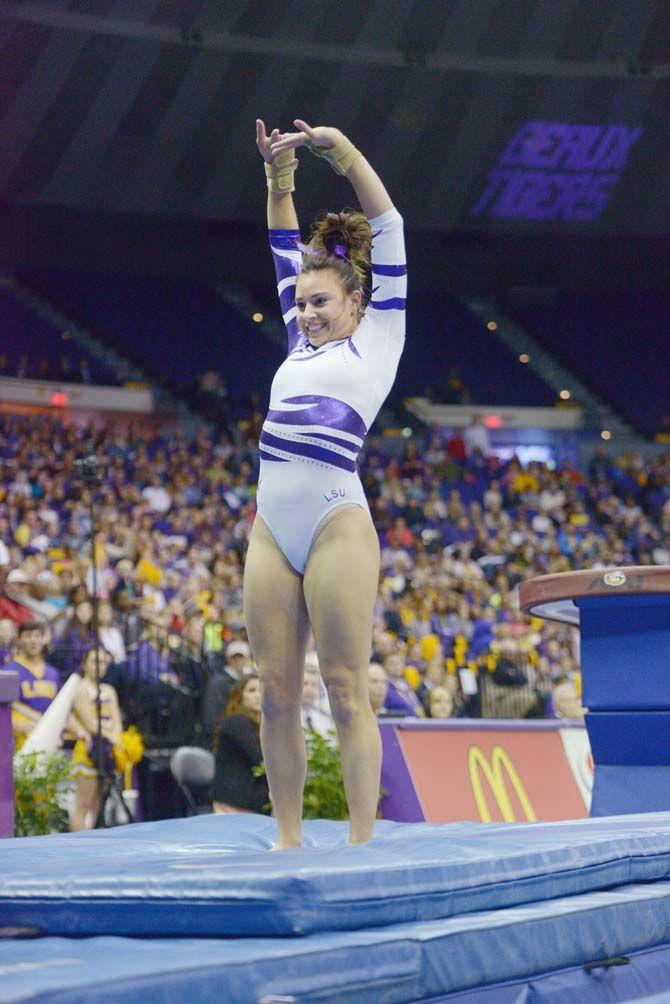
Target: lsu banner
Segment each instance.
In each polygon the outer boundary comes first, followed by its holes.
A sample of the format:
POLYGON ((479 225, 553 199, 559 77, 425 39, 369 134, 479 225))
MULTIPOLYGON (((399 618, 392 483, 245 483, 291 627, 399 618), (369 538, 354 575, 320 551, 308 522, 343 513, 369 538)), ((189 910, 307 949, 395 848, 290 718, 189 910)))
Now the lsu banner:
POLYGON ((503 822, 552 821, 587 817, 590 798, 588 740, 585 729, 561 727, 561 723, 479 722, 473 720, 450 723, 381 723, 384 752, 381 784, 387 794, 382 801, 382 813, 385 818, 441 823, 454 821, 503 822), (580 735, 570 740, 565 735, 574 732, 580 735))

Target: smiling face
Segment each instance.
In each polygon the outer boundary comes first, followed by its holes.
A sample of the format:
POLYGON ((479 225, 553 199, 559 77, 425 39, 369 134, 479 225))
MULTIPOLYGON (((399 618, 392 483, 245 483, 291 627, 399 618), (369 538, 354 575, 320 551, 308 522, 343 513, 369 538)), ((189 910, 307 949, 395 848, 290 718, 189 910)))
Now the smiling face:
POLYGON ((359 290, 347 294, 337 273, 331 268, 320 268, 301 273, 298 278, 296 288, 297 321, 300 329, 313 347, 317 348, 328 342, 342 339, 351 335, 357 327, 362 295, 359 290))

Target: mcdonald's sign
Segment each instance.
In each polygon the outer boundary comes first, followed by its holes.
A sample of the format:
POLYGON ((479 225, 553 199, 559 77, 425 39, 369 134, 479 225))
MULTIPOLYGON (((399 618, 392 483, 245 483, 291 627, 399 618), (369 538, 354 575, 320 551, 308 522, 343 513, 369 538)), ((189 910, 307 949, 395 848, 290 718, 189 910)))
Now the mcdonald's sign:
POLYGON ((382 727, 393 730, 393 743, 387 745, 382 784, 391 795, 381 806, 389 805, 388 818, 447 822, 461 820, 520 822, 582 818, 587 815, 587 804, 578 786, 562 741, 563 728, 560 723, 498 723, 461 720, 438 723, 404 721, 382 727), (394 757, 389 759, 389 747, 394 757))
POLYGON ((485 794, 482 779, 484 778, 505 822, 515 822, 516 820, 508 786, 508 782, 515 794, 527 821, 536 821, 537 817, 518 774, 507 753, 501 746, 497 745, 492 748, 490 761, 479 746, 471 746, 468 751, 468 770, 475 802, 482 822, 489 823, 492 819, 489 803, 485 794))

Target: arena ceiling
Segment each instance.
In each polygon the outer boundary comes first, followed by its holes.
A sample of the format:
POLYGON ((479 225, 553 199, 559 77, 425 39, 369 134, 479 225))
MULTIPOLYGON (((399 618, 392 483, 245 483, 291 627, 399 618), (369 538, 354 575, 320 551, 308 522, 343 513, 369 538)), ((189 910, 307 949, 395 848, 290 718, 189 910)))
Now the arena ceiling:
MULTIPOLYGON (((262 217, 264 179, 253 142, 255 117, 287 129, 294 116, 342 127, 378 167, 412 228, 439 231, 667 232, 670 215, 670 4, 663 0, 332 0, 45 0, 41 3, 0 1, 0 201, 258 223, 262 217)), ((333 201, 334 186, 346 203, 349 189, 305 153, 297 177, 299 206, 310 214, 333 201)))

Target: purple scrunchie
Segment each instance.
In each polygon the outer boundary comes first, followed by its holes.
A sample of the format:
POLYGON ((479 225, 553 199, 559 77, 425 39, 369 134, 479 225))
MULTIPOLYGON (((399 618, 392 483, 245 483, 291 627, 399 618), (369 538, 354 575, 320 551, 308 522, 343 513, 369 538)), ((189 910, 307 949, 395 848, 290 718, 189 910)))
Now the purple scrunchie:
MULTIPOLYGON (((340 244, 336 244, 331 247, 326 249, 329 254, 339 257, 348 262, 350 261, 347 252, 347 246, 340 244)), ((295 238, 294 244, 301 253, 306 254, 314 254, 314 249, 309 246, 304 244, 299 240, 295 238)))
POLYGON ((346 246, 339 244, 335 244, 330 249, 330 253, 345 260, 345 261, 349 261, 346 246))

